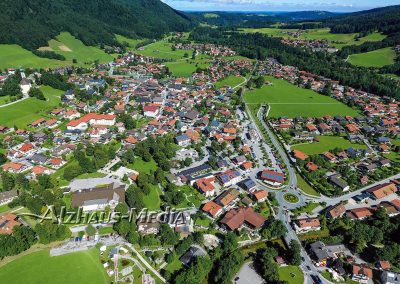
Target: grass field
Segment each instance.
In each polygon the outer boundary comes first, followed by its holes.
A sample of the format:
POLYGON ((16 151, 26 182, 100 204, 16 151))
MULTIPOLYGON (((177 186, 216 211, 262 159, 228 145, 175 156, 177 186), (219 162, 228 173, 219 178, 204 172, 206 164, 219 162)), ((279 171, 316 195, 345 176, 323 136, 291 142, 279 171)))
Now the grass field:
POLYGON ((295 266, 287 266, 285 267, 279 267, 278 271, 279 275, 279 280, 284 281, 291 284, 302 284, 304 279, 303 274, 303 273, 299 267, 295 266))
POLYGON ((35 98, 29 98, 25 100, 9 106, 0 109, 1 114, 0 117, 0 125, 4 125, 9 127, 13 127, 15 125, 21 128, 26 128, 28 124, 39 118, 44 117, 48 114, 50 110, 59 105, 60 101, 60 97, 63 92, 59 90, 52 88, 48 86, 42 86, 40 89, 42 90, 46 98, 46 101, 39 100, 35 98))
POLYGON ((189 77, 195 72, 197 68, 206 68, 210 65, 205 61, 204 61, 194 60, 196 61, 190 60, 179 60, 181 61, 172 62, 168 62, 164 64, 167 66, 174 76, 179 77, 189 77))
POLYGON ((9 263, 0 269, 0 277, 3 283, 25 284, 48 283, 57 283, 61 284, 66 283, 92 283, 94 284, 109 283, 109 279, 101 265, 99 253, 97 249, 91 249, 87 251, 74 253, 55 257, 50 257, 49 250, 45 250, 27 255, 17 259, 9 263))
POLYGON ((151 162, 146 162, 141 159, 142 158, 136 157, 135 162, 134 164, 130 165, 129 164, 129 168, 137 171, 140 173, 144 173, 148 174, 151 172, 149 171, 154 171, 157 169, 157 165, 155 161, 153 160, 149 161, 151 162))
POLYGON ((55 60, 44 58, 39 57, 35 55, 31 52, 17 45, 10 45, 0 44, 0 69, 13 68, 25 68, 29 67, 40 68, 49 68, 61 66, 68 64, 68 62, 55 60))
POLYGON ((298 174, 296 174, 297 177, 298 187, 307 194, 314 196, 320 196, 320 194, 312 187, 298 174))
POLYGON ((394 64, 396 56, 395 52, 392 48, 388 47, 389 48, 385 48, 376 50, 369 52, 349 55, 348 62, 353 65, 364 67, 374 67, 379 68, 388 65, 394 64))
MULTIPOLYGON (((352 45, 360 45, 365 42, 369 42, 382 41, 386 36, 377 32, 370 34, 356 41, 357 33, 347 34, 336 34, 330 33, 330 28, 321 28, 319 29, 310 29, 300 35, 299 39, 310 40, 327 40, 330 44, 339 49, 345 46, 352 45)), ((269 28, 261 28, 255 29, 247 28, 242 30, 245 32, 252 33, 258 32, 270 35, 274 37, 280 37, 290 39, 296 39, 286 33, 288 32, 294 32, 298 29, 291 29, 269 28)))
POLYGON ((368 147, 364 144, 360 144, 352 143, 348 140, 338 136, 316 136, 321 141, 308 144, 297 145, 292 147, 293 150, 298 150, 309 155, 321 154, 327 151, 333 150, 335 148, 340 148, 344 150, 352 147, 356 149, 365 149, 368 147))
POLYGON ((218 89, 219 88, 226 86, 229 86, 234 87, 244 82, 244 78, 242 77, 232 76, 230 76, 226 78, 215 83, 215 85, 218 89))
POLYGON ((184 58, 185 53, 187 53, 190 58, 192 54, 190 50, 187 51, 183 50, 178 50, 172 51, 171 46, 172 48, 172 44, 165 41, 158 41, 146 46, 145 46, 143 50, 137 50, 137 53, 147 56, 156 58, 167 59, 173 61, 184 58))
POLYGON ((92 64, 95 60, 99 60, 100 63, 106 63, 112 61, 114 57, 106 53, 98 47, 88 46, 84 45, 82 41, 78 40, 69 33, 65 32, 60 33, 56 38, 49 41, 49 47, 55 52, 64 56, 71 65, 73 59, 76 59, 78 63, 76 64, 81 65, 92 64))
POLYGON ((123 44, 126 43, 132 48, 136 48, 137 44, 138 44, 144 41, 144 39, 133 39, 125 37, 121 35, 116 35, 116 37, 117 41, 123 44))
POLYGON ((265 86, 260 89, 256 89, 246 92, 245 97, 246 104, 269 104, 270 106, 269 116, 274 117, 279 117, 283 116, 294 117, 302 116, 321 117, 327 115, 343 115, 356 116, 358 112, 329 97, 321 95, 311 90, 300 88, 287 82, 287 81, 267 76, 266 79, 273 84, 270 86, 265 86))
POLYGON ((151 189, 149 194, 144 196, 143 200, 146 208, 149 210, 159 210, 160 208, 160 191, 159 187, 155 185, 151 185, 151 189))

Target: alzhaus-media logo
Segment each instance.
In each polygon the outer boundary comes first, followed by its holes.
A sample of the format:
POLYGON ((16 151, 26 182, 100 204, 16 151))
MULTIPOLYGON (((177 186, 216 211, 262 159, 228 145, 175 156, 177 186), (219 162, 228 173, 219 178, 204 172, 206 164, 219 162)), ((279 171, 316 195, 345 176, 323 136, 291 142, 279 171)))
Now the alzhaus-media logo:
POLYGON ((190 214, 188 214, 184 211, 180 211, 168 208, 164 211, 158 212, 150 211, 146 208, 142 209, 138 214, 134 208, 129 208, 128 213, 124 213, 116 211, 101 211, 85 212, 81 206, 76 211, 67 211, 66 207, 62 206, 58 212, 54 205, 48 205, 44 213, 41 215, 30 213, 20 213, 16 215, 19 217, 25 216, 39 220, 39 224, 45 221, 51 221, 56 224, 100 224, 115 223, 125 219, 129 222, 152 223, 165 223, 177 225, 182 225, 187 224, 190 220, 190 214))

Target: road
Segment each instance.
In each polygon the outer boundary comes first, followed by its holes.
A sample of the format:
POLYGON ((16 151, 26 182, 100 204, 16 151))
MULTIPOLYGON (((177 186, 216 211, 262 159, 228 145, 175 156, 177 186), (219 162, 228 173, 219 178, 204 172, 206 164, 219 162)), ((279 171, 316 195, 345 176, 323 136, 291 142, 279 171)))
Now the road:
MULTIPOLYGON (((305 197, 301 192, 297 190, 297 184, 296 169, 291 165, 290 159, 272 131, 265 122, 263 118, 265 107, 261 107, 257 114, 257 117, 260 121, 268 136, 278 153, 286 167, 286 174, 288 181, 288 185, 282 190, 276 192, 276 197, 280 205, 277 213, 276 218, 282 221, 288 231, 285 237, 285 241, 289 244, 291 240, 295 240, 300 243, 301 243, 292 227, 291 228, 290 222, 289 209, 301 206, 305 203, 305 197), (299 197, 299 202, 295 204, 286 202, 283 196, 287 193, 291 193, 299 197)), ((310 275, 319 275, 319 271, 314 265, 304 248, 302 246, 301 255, 304 260, 300 266, 304 274, 304 283, 314 283, 310 275)), ((250 110, 246 104, 246 108, 251 120, 263 142, 266 143, 265 138, 255 122, 250 110)), ((321 280, 325 283, 332 283, 321 277, 320 275, 321 280)))

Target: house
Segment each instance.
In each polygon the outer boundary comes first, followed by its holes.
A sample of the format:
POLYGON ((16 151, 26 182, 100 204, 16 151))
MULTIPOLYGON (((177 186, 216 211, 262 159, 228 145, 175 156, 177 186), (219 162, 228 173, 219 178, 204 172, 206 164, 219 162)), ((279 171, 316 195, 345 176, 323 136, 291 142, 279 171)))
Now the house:
POLYGON ((347 182, 343 180, 340 176, 341 175, 334 175, 330 177, 329 178, 329 182, 330 182, 334 185, 342 189, 342 191, 347 191, 351 188, 350 187, 347 183, 347 182))
POLYGON ((8 172, 15 173, 20 173, 26 170, 28 167, 24 164, 16 162, 10 162, 8 163, 7 163, 2 166, 3 170, 8 172))
POLYGON ((269 170, 265 170, 261 172, 260 179, 264 182, 271 185, 276 186, 282 185, 284 182, 285 175, 283 173, 279 173, 274 171, 269 170))
POLYGON ((292 153, 295 158, 299 160, 305 161, 308 157, 308 155, 307 155, 302 152, 298 150, 293 150, 293 152, 292 153))
POLYGON ((18 217, 15 215, 11 213, 10 213, 0 216, 0 234, 6 234, 11 235, 13 232, 13 228, 16 226, 21 226, 22 224, 18 221, 18 217))
POLYGON ((344 205, 340 203, 336 205, 331 207, 327 210, 327 217, 330 218, 334 219, 342 216, 346 211, 346 209, 344 205))
POLYGON ((215 195, 215 186, 212 184, 215 180, 214 176, 210 178, 202 178, 196 181, 195 184, 195 188, 196 188, 207 197, 209 197, 215 195))
POLYGON ((8 203, 15 199, 18 195, 18 194, 17 190, 9 190, 11 191, 6 191, 0 192, 0 205, 3 205, 8 203))
POLYGON ((108 206, 114 208, 120 203, 125 202, 125 186, 113 183, 111 184, 87 189, 83 189, 73 192, 72 201, 71 206, 74 208, 78 207, 82 207, 83 211, 87 211, 104 210, 108 206))
POLYGON ((396 272, 393 272, 391 271, 386 270, 381 273, 381 278, 380 276, 381 282, 383 284, 400 284, 400 273, 396 272))
POLYGON ((306 168, 311 172, 315 171, 319 168, 318 167, 315 163, 311 162, 309 162, 306 164, 306 168))
POLYGON ((22 94, 26 96, 29 92, 32 86, 30 81, 26 78, 22 78, 20 82, 20 86, 22 94))
POLYGON ((67 125, 67 129, 70 130, 77 130, 86 131, 89 126, 89 125, 106 126, 111 126, 115 125, 116 119, 116 115, 106 114, 89 113, 86 115, 76 120, 70 121, 67 125))
POLYGON ((266 220, 264 217, 257 213, 250 207, 245 208, 243 207, 239 207, 241 208, 229 210, 222 219, 221 224, 226 228, 233 231, 238 229, 245 225, 253 229, 260 229, 264 224, 266 220))
POLYGON ((157 118, 159 116, 160 112, 160 111, 159 107, 155 106, 144 106, 143 108, 143 112, 144 116, 152 118, 157 118))
POLYGON ((227 171, 220 173, 217 176, 217 178, 222 186, 227 187, 237 184, 241 179, 241 175, 239 171, 235 170, 227 170, 227 171))
POLYGON ((203 205, 202 210, 206 213, 208 213, 211 217, 216 218, 222 213, 222 209, 224 208, 213 201, 210 201, 203 205))
POLYGON ((240 186, 244 189, 249 192, 252 192, 255 188, 256 190, 256 183, 251 179, 249 178, 241 182, 240 186))
POLYGON ((377 265, 379 269, 384 270, 389 270, 391 267, 391 265, 389 261, 380 260, 379 262, 378 260, 378 265, 377 265))
POLYGON ((268 192, 265 190, 256 190, 252 192, 252 195, 257 202, 263 202, 267 200, 268 196, 268 192))
POLYGON ((191 140, 189 136, 186 134, 182 134, 184 135, 177 136, 175 139, 176 143, 180 146, 184 147, 190 145, 191 140))
POLYGON ((361 283, 368 283, 369 280, 372 279, 373 275, 372 269, 370 268, 365 264, 353 264, 352 269, 352 280, 361 283))
POLYGON ((314 262, 315 262, 316 266, 326 266, 329 260, 334 260, 338 258, 338 257, 348 251, 345 246, 341 244, 335 245, 325 245, 322 241, 318 241, 311 244, 310 245, 310 255, 314 262))
POLYGON ((237 200, 238 200, 239 194, 240 194, 239 191, 233 188, 229 188, 231 189, 226 190, 219 195, 214 201, 224 207, 227 207, 231 205, 237 200))
POLYGON ((305 218, 301 219, 297 219, 294 223, 294 228, 297 234, 301 233, 305 233, 311 231, 316 231, 321 229, 320 222, 318 218, 305 218))
POLYGON ((392 183, 386 183, 384 184, 375 186, 365 191, 374 199, 377 200, 377 199, 381 199, 391 195, 397 192, 397 187, 392 183))
POLYGON ((373 214, 372 210, 369 208, 363 207, 361 208, 357 208, 350 210, 347 212, 347 216, 352 219, 362 220, 372 216, 373 214))
POLYGON ((198 246, 192 246, 180 259, 184 266, 189 267, 190 264, 198 257, 203 257, 207 254, 205 250, 198 246))
POLYGON ((324 159, 329 162, 333 163, 336 162, 336 156, 330 152, 326 152, 322 154, 324 159))

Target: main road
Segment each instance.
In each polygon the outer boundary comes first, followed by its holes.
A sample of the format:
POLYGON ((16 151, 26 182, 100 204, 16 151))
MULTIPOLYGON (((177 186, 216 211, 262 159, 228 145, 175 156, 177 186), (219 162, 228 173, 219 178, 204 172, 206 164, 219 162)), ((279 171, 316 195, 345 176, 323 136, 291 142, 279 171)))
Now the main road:
MULTIPOLYGON (((277 191, 276 196, 280 205, 277 213, 276 218, 282 221, 288 231, 285 237, 285 241, 289 244, 293 239, 301 244, 301 243, 292 227, 290 223, 289 209, 303 205, 305 202, 305 198, 301 192, 297 190, 297 182, 296 169, 291 165, 290 159, 272 131, 264 121, 263 116, 265 110, 265 106, 262 106, 258 112, 257 117, 265 130, 272 144, 273 144, 286 168, 286 175, 288 178, 288 185, 283 190, 277 191), (292 204, 285 201, 284 196, 284 191, 287 193, 292 193, 299 197, 299 202, 296 204, 292 204)), ((310 275, 319 275, 319 272, 303 247, 301 245, 301 252, 302 262, 300 266, 304 274, 304 283, 312 283, 314 282, 310 275)), ((246 103, 246 109, 252 123, 263 143, 267 143, 254 118, 246 103)), ((333 283, 328 281, 321 276, 318 277, 324 282, 322 283, 333 283)))

